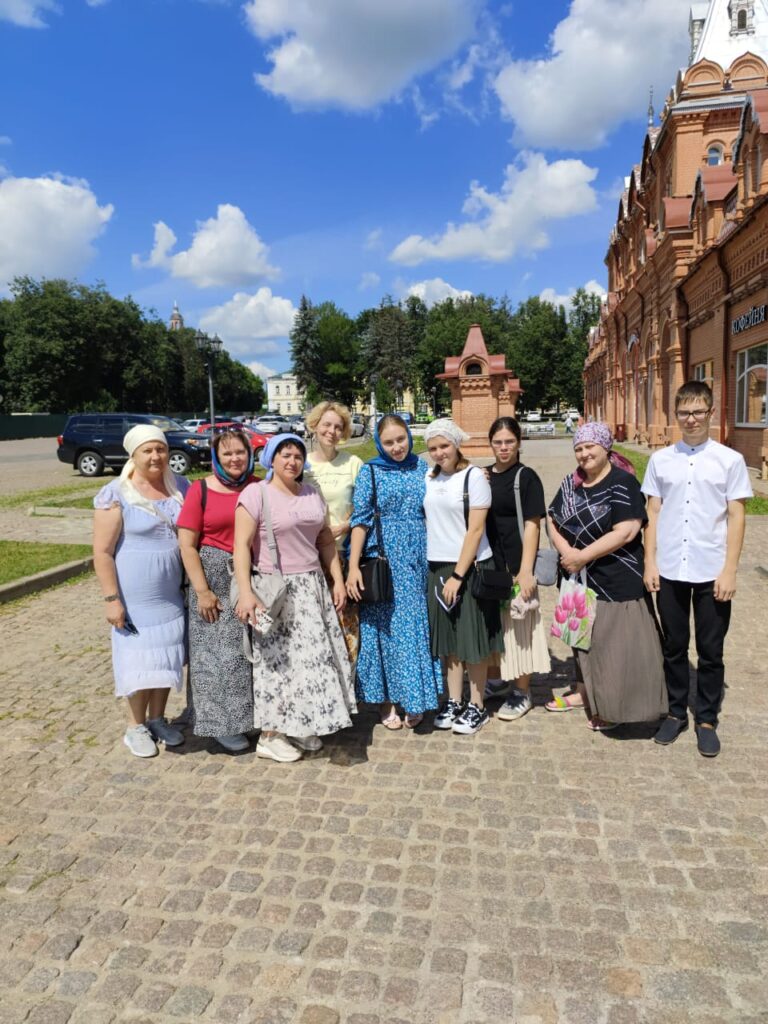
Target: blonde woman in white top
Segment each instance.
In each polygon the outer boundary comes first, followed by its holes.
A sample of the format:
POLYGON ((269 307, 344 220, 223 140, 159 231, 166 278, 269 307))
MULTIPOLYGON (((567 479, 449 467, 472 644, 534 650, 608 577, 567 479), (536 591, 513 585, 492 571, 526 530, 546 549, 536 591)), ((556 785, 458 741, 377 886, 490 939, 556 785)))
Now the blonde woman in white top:
MULTIPOLYGON (((348 441, 351 435, 351 414, 345 405, 331 401, 323 401, 313 407, 306 418, 306 426, 312 437, 311 467, 306 470, 305 479, 319 491, 328 508, 328 522, 341 557, 343 571, 346 576, 350 520, 355 483, 363 463, 357 455, 339 449, 339 444, 348 441)), ((359 646, 359 621, 357 605, 349 602, 339 616, 351 662, 355 665, 359 646)))

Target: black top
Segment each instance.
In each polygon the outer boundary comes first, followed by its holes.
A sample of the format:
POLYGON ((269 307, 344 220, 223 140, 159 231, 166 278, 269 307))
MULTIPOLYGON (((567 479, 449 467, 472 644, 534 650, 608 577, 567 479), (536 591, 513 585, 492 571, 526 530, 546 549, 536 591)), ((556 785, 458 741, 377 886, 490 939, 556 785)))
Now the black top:
MULTIPOLYGON (((638 481, 633 475, 613 465, 607 476, 596 485, 574 487, 570 476, 564 480, 549 509, 552 518, 565 538, 575 548, 582 549, 609 532, 618 523, 638 519, 647 523, 645 500, 638 481)), ((634 600, 644 597, 645 591, 643 583, 644 557, 641 532, 634 539, 616 551, 587 564, 586 569, 588 586, 596 592, 598 599, 616 602, 634 600)))
POLYGON ((492 499, 491 509, 487 522, 487 533, 493 550, 495 563, 500 569, 505 565, 515 576, 519 573, 522 555, 522 543, 518 525, 514 489, 515 479, 520 472, 520 496, 524 520, 545 516, 546 510, 543 487, 540 479, 534 471, 518 462, 510 468, 500 473, 489 471, 492 499))

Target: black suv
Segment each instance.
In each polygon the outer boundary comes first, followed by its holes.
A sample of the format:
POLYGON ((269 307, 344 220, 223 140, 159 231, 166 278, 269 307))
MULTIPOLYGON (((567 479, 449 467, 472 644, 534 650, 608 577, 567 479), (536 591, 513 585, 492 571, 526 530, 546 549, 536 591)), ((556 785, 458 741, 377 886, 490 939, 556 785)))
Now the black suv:
POLYGON ((136 424, 147 424, 159 427, 166 435, 170 450, 169 465, 174 473, 185 474, 194 466, 210 463, 210 440, 208 436, 183 430, 177 422, 165 416, 150 414, 118 413, 90 413, 69 416, 63 434, 58 436, 58 460, 75 466, 82 476, 93 477, 103 474, 105 466, 119 470, 129 458, 123 447, 123 437, 136 424))

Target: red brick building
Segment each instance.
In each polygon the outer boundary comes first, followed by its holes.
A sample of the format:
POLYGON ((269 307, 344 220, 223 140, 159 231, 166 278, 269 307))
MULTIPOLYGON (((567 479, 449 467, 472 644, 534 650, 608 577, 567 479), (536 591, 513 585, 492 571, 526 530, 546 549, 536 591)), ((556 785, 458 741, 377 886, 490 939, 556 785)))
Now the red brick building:
POLYGON ((650 121, 640 164, 634 167, 621 200, 607 255, 608 294, 599 325, 592 332, 585 370, 585 415, 609 422, 619 434, 653 448, 675 441, 680 434, 674 416, 674 392, 688 378, 704 379, 713 387, 716 406, 711 435, 741 452, 750 466, 765 468, 768 457, 768 314, 768 40, 768 5, 762 0, 714 0, 692 7, 690 23, 692 50, 690 67, 681 71, 662 111, 660 127, 650 121))

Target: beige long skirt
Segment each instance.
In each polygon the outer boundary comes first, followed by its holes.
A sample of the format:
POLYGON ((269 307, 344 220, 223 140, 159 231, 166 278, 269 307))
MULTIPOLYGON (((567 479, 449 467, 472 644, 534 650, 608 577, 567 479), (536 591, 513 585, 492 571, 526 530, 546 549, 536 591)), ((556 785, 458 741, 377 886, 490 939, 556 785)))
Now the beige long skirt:
POLYGON ((614 723, 654 722, 667 713, 668 705, 659 628, 648 600, 643 598, 634 601, 618 602, 598 601, 591 646, 589 652, 575 651, 577 671, 585 685, 589 704, 593 714, 614 723))
POLYGON ((551 666, 545 627, 539 609, 532 610, 522 619, 513 619, 506 609, 502 609, 502 622, 504 641, 504 651, 501 658, 501 677, 506 680, 515 680, 522 676, 534 673, 549 673, 551 666))

